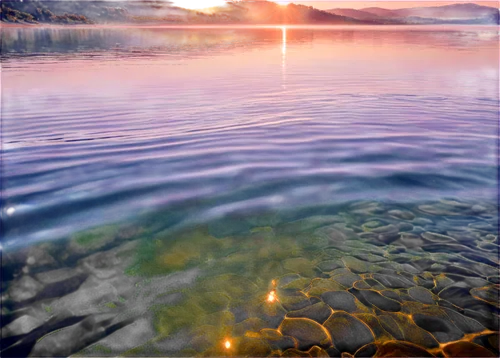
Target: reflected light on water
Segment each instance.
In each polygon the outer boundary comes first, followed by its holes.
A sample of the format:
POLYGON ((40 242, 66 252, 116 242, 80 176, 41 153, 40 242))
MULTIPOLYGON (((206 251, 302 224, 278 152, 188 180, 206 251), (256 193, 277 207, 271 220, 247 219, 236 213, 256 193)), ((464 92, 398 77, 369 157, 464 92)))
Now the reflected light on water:
POLYGON ((275 290, 273 290, 268 294, 267 301, 271 303, 272 303, 276 301, 277 299, 275 290))
POLYGON ((286 58, 287 42, 287 30, 286 26, 284 26, 281 28, 282 32, 282 50, 283 62, 286 58))

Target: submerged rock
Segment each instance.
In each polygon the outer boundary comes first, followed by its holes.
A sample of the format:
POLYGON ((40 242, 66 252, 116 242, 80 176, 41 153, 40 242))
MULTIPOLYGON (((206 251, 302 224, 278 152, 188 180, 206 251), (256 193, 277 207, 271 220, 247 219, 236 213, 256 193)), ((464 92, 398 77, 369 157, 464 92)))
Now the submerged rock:
POLYGON ((374 274, 373 277, 379 282, 383 285, 388 288, 398 289, 403 288, 409 288, 415 286, 415 284, 411 281, 410 281, 401 275, 394 276, 386 274, 374 274))
POLYGON ((237 335, 238 336, 244 336, 247 331, 251 331, 255 332, 265 328, 269 328, 265 321, 257 317, 251 317, 239 323, 238 323, 233 326, 233 334, 237 335))
POLYGON ((378 316, 383 327, 396 338, 400 340, 405 340, 426 348, 435 348, 439 346, 439 344, 436 340, 430 333, 416 325, 406 314, 398 313, 388 313, 381 316, 378 316))
POLYGON ((384 343, 379 346, 377 351, 374 357, 435 357, 431 353, 427 351, 423 348, 413 344, 407 342, 397 341, 390 341, 384 343))
POLYGON ((382 295, 395 301, 401 302, 403 298, 398 292, 389 289, 385 289, 379 291, 381 295, 382 295))
POLYGON ((284 351, 290 348, 295 348, 295 341, 292 337, 283 335, 278 330, 270 329, 263 329, 259 332, 263 340, 264 339, 272 349, 277 350, 284 351))
POLYGON ((323 302, 319 302, 309 306, 308 306, 300 310, 295 311, 291 311, 287 313, 286 317, 291 318, 307 318, 315 321, 319 323, 319 324, 323 324, 326 320, 332 314, 332 310, 323 302))
POLYGON ((238 344, 238 356, 246 356, 265 357, 271 352, 271 348, 267 342, 263 339, 243 336, 238 344))
POLYGON ((75 257, 80 257, 88 255, 113 243, 118 235, 118 226, 104 226, 75 234, 71 239, 67 245, 62 259, 65 260, 71 259, 75 257))
POLYGON ((496 356, 499 356, 500 342, 499 338, 499 334, 498 332, 496 333, 489 333, 475 337, 473 341, 473 342, 482 346, 493 352, 496 356))
POLYGON ((308 352, 311 357, 328 357, 330 356, 328 352, 322 348, 321 348, 317 346, 313 346, 308 352))
POLYGON ((343 261, 345 266, 352 272, 356 274, 364 273, 369 272, 371 273, 379 271, 381 268, 375 264, 358 259, 352 256, 346 256, 341 260, 343 261))
POLYGON ((422 287, 411 287, 408 291, 409 295, 413 298, 420 302, 427 304, 434 304, 434 298, 431 292, 426 289, 422 287))
MULTIPOLYGON (((203 352, 206 354, 211 354, 215 356, 219 356, 223 347, 224 338, 227 333, 225 327, 221 327, 212 325, 200 325, 192 330, 187 327, 184 327, 178 331, 172 330, 172 333, 168 333, 167 337, 174 337, 179 339, 183 335, 191 338, 188 345, 189 349, 193 349, 196 353, 192 354, 193 356, 203 352)), ((238 342, 233 342, 233 350, 236 343, 238 342)), ((166 336, 162 334, 161 336, 166 336)))
MULTIPOLYGON (((297 274, 290 273, 285 275, 284 275, 277 280, 277 286, 280 288, 286 288, 287 285, 295 281, 301 279, 306 281, 301 281, 301 282, 305 283, 298 288, 301 289, 306 286, 306 283, 311 281, 308 279, 304 278, 297 274)), ((293 287, 296 288, 298 287, 293 287)))
POLYGON ((437 294, 445 288, 454 284, 456 282, 442 273, 437 275, 434 278, 435 285, 432 291, 435 294, 437 294))
POLYGON ((500 288, 495 286, 485 286, 487 287, 475 288, 470 291, 470 292, 472 296, 476 298, 487 302, 498 307, 500 304, 499 300, 500 296, 500 288))
POLYGON ((329 292, 323 293, 321 297, 323 301, 329 305, 333 310, 338 310, 345 311, 349 313, 359 312, 363 311, 360 308, 362 307, 361 303, 351 293, 343 291, 338 291, 336 292, 329 292))
POLYGON ((364 323, 350 314, 342 312, 335 312, 330 317, 323 325, 327 329, 330 334, 334 347, 341 352, 347 352, 353 354, 361 347, 374 341, 374 337, 368 326, 364 323))
POLYGON ((455 342, 445 346, 442 351, 449 357, 498 357, 496 355, 485 348, 481 346, 471 342, 463 341, 455 342))
POLYGON ((293 294, 287 295, 280 291, 278 293, 280 302, 284 308, 288 311, 294 311, 299 310, 311 305, 312 303, 309 297, 304 294, 305 293, 299 292, 294 292, 293 294))
POLYGON ((326 260, 326 261, 319 262, 317 266, 321 271, 325 272, 329 272, 334 270, 338 268, 344 267, 343 262, 339 260, 326 260))
MULTIPOLYGON (((381 291, 385 289, 385 288, 386 287, 376 280, 372 278, 366 278, 363 282, 367 285, 363 285, 361 284, 358 286, 363 286, 359 288, 361 289, 371 289, 379 291, 381 291), (362 287, 365 286, 369 286, 365 288, 362 287)), ((361 281, 357 281, 356 284, 359 282, 361 281)))
POLYGON ((442 316, 434 316, 423 314, 415 313, 412 317, 413 321, 420 327, 429 332, 441 343, 445 343, 458 340, 464 336, 464 333, 457 328, 451 321, 446 319, 442 316))
POLYGON ((331 345, 331 340, 324 328, 319 324, 311 319, 301 318, 285 318, 279 328, 280 332, 284 335, 290 336, 296 339, 298 343, 298 349, 303 350, 307 350, 313 346, 316 345, 320 347, 327 347, 331 345))
POLYGON ((311 279, 305 278, 299 278, 290 282, 279 287, 285 290, 294 290, 298 291, 306 289, 311 283, 311 279))
POLYGON ((304 258, 292 258, 284 261, 283 266, 286 270, 302 275, 300 276, 309 277, 314 276, 314 270, 315 264, 311 261, 304 258))
POLYGON ((344 291, 345 287, 337 282, 331 279, 314 279, 311 283, 310 287, 307 291, 308 295, 313 296, 320 297, 323 293, 331 291, 344 291))
POLYGON ((231 309, 235 316, 237 321, 242 321, 250 317, 258 317, 270 323, 270 327, 275 328, 280 324, 285 315, 285 311, 280 303, 276 301, 272 302, 267 301, 266 297, 258 297, 249 302, 242 301, 240 305, 233 306, 231 309))
POLYGON ((376 341, 385 341, 392 340, 395 338, 387 332, 381 325, 379 319, 375 315, 371 314, 364 313, 362 314, 357 314, 354 316, 367 325, 371 330, 375 337, 376 341))
POLYGON ((384 311, 396 312, 401 310, 401 306, 399 302, 386 297, 375 291, 369 290, 359 290, 360 294, 372 305, 384 311))
POLYGON ((374 343, 370 343, 360 348, 355 352, 354 357, 373 357, 376 353, 378 349, 378 345, 374 343))
POLYGON ((352 287, 352 286, 356 281, 361 280, 361 276, 358 276, 360 275, 349 272, 345 272, 347 273, 341 273, 333 276, 331 279, 336 282, 347 288, 352 287))
POLYGON ((311 357, 311 355, 307 352, 301 351, 297 349, 293 348, 292 348, 285 350, 281 355, 281 357, 311 357))

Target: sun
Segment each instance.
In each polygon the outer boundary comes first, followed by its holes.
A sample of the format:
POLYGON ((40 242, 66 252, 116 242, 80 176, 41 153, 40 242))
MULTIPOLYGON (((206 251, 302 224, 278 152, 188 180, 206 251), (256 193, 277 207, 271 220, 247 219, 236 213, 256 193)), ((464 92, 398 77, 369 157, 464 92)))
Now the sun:
POLYGON ((219 6, 222 6, 226 4, 226 0, 174 0, 172 5, 179 7, 196 10, 219 6))

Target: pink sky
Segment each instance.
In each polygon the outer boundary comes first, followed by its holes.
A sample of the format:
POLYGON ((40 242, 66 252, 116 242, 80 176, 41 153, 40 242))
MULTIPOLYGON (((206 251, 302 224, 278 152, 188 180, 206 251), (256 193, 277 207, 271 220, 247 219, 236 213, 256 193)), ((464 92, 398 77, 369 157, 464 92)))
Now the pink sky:
MULTIPOLYGON (((379 7, 395 9, 400 8, 427 6, 436 6, 447 5, 455 3, 461 3, 470 2, 485 6, 498 7, 499 3, 498 1, 434 1, 430 0, 410 1, 357 1, 343 1, 341 0, 335 1, 299 0, 293 1, 283 1, 286 2, 290 2, 312 6, 319 9, 344 8, 352 8, 357 9, 374 6, 379 7)), ((279 0, 275 2, 280 2, 279 0)))

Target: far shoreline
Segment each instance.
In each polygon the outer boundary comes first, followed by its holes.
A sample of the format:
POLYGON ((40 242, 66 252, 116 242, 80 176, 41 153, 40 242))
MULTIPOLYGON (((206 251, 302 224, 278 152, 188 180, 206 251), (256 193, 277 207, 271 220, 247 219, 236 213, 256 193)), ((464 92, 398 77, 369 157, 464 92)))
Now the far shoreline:
POLYGON ((50 29, 82 29, 105 28, 115 29, 124 28, 142 28, 201 29, 222 29, 226 28, 239 29, 270 29, 275 28, 304 29, 313 28, 317 29, 340 28, 349 28, 353 29, 362 28, 378 29, 397 28, 432 29, 448 29, 454 27, 475 29, 473 28, 487 29, 498 28, 498 25, 492 24, 176 24, 154 23, 145 23, 141 24, 131 23, 107 24, 62 24, 40 23, 33 24, 27 23, 16 23, 0 22, 0 28, 50 29))

